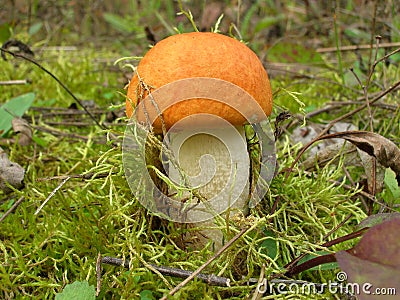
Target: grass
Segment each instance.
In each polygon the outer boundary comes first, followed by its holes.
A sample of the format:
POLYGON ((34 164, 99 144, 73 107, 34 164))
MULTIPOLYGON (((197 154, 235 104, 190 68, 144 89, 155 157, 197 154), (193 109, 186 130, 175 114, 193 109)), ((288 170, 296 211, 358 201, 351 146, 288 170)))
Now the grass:
MULTIPOLYGON (((126 119, 122 117, 109 121, 110 129, 104 130, 94 125, 86 126, 46 125, 50 120, 65 122, 65 118, 56 113, 55 118, 44 117, 44 110, 29 110, 27 116, 34 129, 34 136, 43 141, 44 145, 32 144, 23 148, 12 140, 3 139, 1 145, 11 160, 19 163, 26 169, 24 189, 7 195, 0 192, 0 210, 5 213, 21 196, 25 198, 22 204, 0 224, 0 297, 5 299, 22 298, 51 299, 69 283, 86 280, 96 287, 96 261, 98 254, 131 260, 131 269, 103 265, 101 292, 97 299, 158 299, 183 280, 150 271, 148 264, 173 267, 194 271, 214 254, 205 248, 198 250, 182 247, 180 237, 190 229, 158 218, 150 214, 135 198, 126 181, 123 168, 121 145, 126 119), (68 176, 72 176, 55 193, 41 211, 35 215, 37 209, 62 182, 68 176), (69 138, 59 135, 59 131, 78 134, 85 139, 69 138), (110 132, 120 137, 115 140, 110 139, 110 132), (44 131, 43 127, 53 129, 51 133, 44 131)), ((292 143, 286 133, 276 143, 280 174, 276 175, 265 198, 252 210, 248 218, 232 218, 226 238, 230 239, 246 224, 253 228, 206 268, 205 272, 232 279, 232 287, 215 287, 195 279, 180 290, 172 299, 245 299, 253 296, 255 285, 245 285, 250 278, 258 278, 263 267, 267 276, 282 273, 284 266, 300 255, 317 253, 322 243, 354 232, 357 224, 368 215, 357 192, 363 187, 358 186, 348 189, 343 184, 351 184, 343 169, 348 169, 355 182, 363 178, 363 168, 344 164, 343 155, 337 164, 331 163, 310 173, 303 170, 298 163, 287 179, 283 171, 291 165, 301 147, 292 143), (271 209, 278 198, 278 208, 271 214, 271 209)), ((112 66, 112 61, 129 53, 120 43, 114 43, 112 49, 88 45, 78 51, 40 54, 37 59, 57 76, 82 100, 94 99, 101 111, 100 117, 103 122, 111 111, 118 112, 125 102, 123 72, 112 66)), ((270 123, 284 110, 299 115, 323 107, 330 101, 341 102, 357 99, 362 96, 361 88, 334 68, 334 53, 323 56, 327 67, 318 69, 310 78, 307 71, 301 70, 293 76, 288 73, 272 76, 272 83, 275 94, 275 107, 270 123), (283 90, 294 92, 299 101, 283 90)), ((34 66, 21 60, 1 61, 0 80, 28 78, 32 81, 31 85, 2 87, 1 102, 23 93, 32 91, 36 92, 35 107, 66 108, 74 102, 57 83, 34 66)), ((399 144, 400 128, 398 105, 394 94, 389 94, 384 100, 386 104, 397 105, 397 110, 389 111, 373 106, 374 130, 399 144)), ((372 94, 388 87, 400 78, 398 64, 378 64, 368 93, 372 94)), ((263 31, 251 35, 251 23, 259 20, 258 12, 266 9, 265 4, 259 3, 259 9, 253 5, 245 15, 245 36, 252 36, 257 53, 262 55, 264 51, 258 40, 263 31)), ((299 274, 294 278, 320 283, 334 280, 339 269, 333 266, 327 269, 308 270, 299 274)), ((341 106, 337 110, 310 118, 307 122, 325 123, 357 106, 351 104, 341 106)), ((327 293, 323 295, 295 295, 275 294, 262 299, 323 299, 340 297, 327 293)), ((361 129, 369 126, 369 116, 364 112, 354 116, 350 121, 361 129)), ((353 246, 357 240, 351 240, 322 250, 332 253, 353 246)), ((352 65, 356 57, 355 53, 343 53, 343 66, 352 65)), ((139 56, 146 51, 141 37, 134 42, 139 56)), ((72 117, 71 122, 91 121, 86 117, 72 117)), ((297 1, 287 1, 286 10, 297 6, 297 1)), ((164 21, 174 25, 168 11, 164 21)), ((336 26, 341 26, 349 19, 339 19, 336 26)), ((329 46, 334 45, 335 40, 324 40, 329 46)), ((143 12, 143 19, 148 20, 149 12, 143 12)), ((190 28, 190 24, 181 20, 183 27, 190 28)), ((374 204, 373 213, 381 208, 374 204)), ((156 0, 151 7, 159 8, 156 0)), ((131 19, 140 22, 137 15, 131 19)), ((6 138, 16 137, 12 132, 6 138)))

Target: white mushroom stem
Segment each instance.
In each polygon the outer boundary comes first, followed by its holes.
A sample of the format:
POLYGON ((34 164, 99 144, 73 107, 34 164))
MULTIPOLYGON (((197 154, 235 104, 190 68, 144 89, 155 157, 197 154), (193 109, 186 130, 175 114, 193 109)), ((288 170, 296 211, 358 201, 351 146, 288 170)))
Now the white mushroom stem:
MULTIPOLYGON (((189 211, 187 221, 193 223, 195 227, 215 227, 214 216, 218 214, 225 218, 228 211, 232 215, 238 213, 246 214, 249 194, 249 176, 250 164, 244 128, 230 126, 226 128, 210 128, 202 130, 185 130, 170 134, 170 148, 177 157, 179 164, 180 171, 169 163, 169 178, 179 184, 183 184, 181 172, 186 175, 187 182, 192 187, 196 187, 199 193, 207 199, 207 205, 202 204, 189 211)), ((198 233, 193 244, 195 248, 203 247, 210 239, 214 242, 214 248, 219 249, 223 243, 223 236, 220 229, 202 229, 198 233)), ((189 193, 181 193, 175 197, 181 200, 188 197, 189 193)))

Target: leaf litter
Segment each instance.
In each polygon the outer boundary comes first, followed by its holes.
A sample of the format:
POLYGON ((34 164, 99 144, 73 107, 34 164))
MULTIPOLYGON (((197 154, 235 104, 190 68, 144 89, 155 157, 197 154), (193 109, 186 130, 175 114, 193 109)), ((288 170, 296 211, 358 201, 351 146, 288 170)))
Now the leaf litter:
POLYGON ((23 183, 25 171, 19 164, 14 162, 10 161, 6 152, 0 147, 0 190, 7 194, 12 192, 13 188, 18 189, 22 188, 24 184, 23 183))

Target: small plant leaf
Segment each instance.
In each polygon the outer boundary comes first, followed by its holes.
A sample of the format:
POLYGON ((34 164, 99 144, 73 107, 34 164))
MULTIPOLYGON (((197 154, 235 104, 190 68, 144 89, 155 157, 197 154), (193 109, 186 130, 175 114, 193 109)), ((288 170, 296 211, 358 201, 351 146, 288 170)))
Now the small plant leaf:
POLYGON ((68 300, 72 299, 77 300, 89 300, 96 299, 96 294, 94 286, 89 286, 89 283, 86 281, 76 281, 71 284, 66 285, 62 292, 56 295, 55 299, 58 300, 68 300))
POLYGON ((361 40, 368 40, 370 37, 370 33, 366 31, 358 29, 359 28, 350 28, 352 27, 344 29, 344 32, 347 36, 352 38, 358 41, 361 40))
POLYGON ((28 93, 16 97, 11 99, 0 107, 0 136, 4 136, 12 127, 12 121, 14 117, 20 117, 29 109, 33 102, 35 97, 35 93, 28 93))
POLYGON ((155 300, 155 298, 152 293, 152 291, 148 290, 144 290, 140 292, 140 299, 143 300, 155 300))
POLYGON ((40 22, 35 23, 29 27, 28 33, 31 37, 32 36, 38 32, 42 27, 43 26, 43 22, 39 21, 40 22))
POLYGON ((133 24, 135 24, 134 23, 127 19, 115 14, 109 13, 103 13, 103 16, 106 21, 107 22, 116 30, 122 33, 128 34, 129 33, 133 32, 135 28, 133 24))
POLYGON ((268 60, 272 62, 289 63, 311 63, 324 64, 324 60, 323 60, 321 55, 314 50, 315 49, 307 48, 301 44, 287 43, 279 43, 268 49, 268 60))
POLYGON ((255 34, 256 33, 264 29, 279 23, 281 21, 285 19, 285 15, 281 14, 276 15, 272 16, 267 16, 260 20, 257 24, 254 29, 255 34))
POLYGON ((394 201, 395 200, 400 201, 400 188, 398 183, 396 180, 396 175, 392 170, 388 169, 386 169, 384 180, 384 183, 387 188, 391 194, 394 201))
POLYGON ((278 253, 278 246, 275 238, 276 238, 274 233, 271 231, 267 230, 263 230, 265 236, 267 237, 271 237, 272 238, 265 239, 260 245, 260 251, 265 254, 272 259, 275 259, 278 253))
POLYGON ((11 37, 11 27, 9 23, 5 23, 0 25, 0 42, 1 44, 6 41, 11 37))
MULTIPOLYGON (((337 262, 329 262, 311 268, 307 270, 326 270, 337 269, 338 267, 338 266, 337 262)), ((314 254, 309 254, 305 255, 302 259, 299 260, 298 265, 302 264, 314 258, 322 255, 326 255, 330 254, 329 252, 325 251, 318 251, 314 254)))

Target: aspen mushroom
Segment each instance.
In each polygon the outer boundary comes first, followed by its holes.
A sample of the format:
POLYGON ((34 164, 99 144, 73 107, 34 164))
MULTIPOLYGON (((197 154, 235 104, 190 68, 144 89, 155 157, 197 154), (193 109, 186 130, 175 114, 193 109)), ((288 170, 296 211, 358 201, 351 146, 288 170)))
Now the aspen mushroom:
MULTIPOLYGON (((178 185, 188 185, 196 190, 200 196, 199 203, 190 202, 192 210, 181 222, 195 223, 200 222, 197 226, 209 226, 213 224, 213 217, 229 209, 230 214, 237 212, 246 212, 250 192, 249 188, 250 164, 244 125, 265 120, 272 110, 272 93, 267 73, 255 53, 243 43, 232 38, 216 33, 193 32, 171 36, 159 42, 147 52, 138 65, 137 69, 128 87, 126 106, 127 117, 135 116, 139 122, 150 122, 154 133, 163 133, 165 142, 177 163, 172 162, 171 156, 163 164, 169 178, 178 185)), ((221 230, 202 229, 197 235, 194 244, 204 245, 210 238, 218 249, 223 243, 221 230)), ((183 192, 172 198, 187 202, 188 193, 183 192)))

